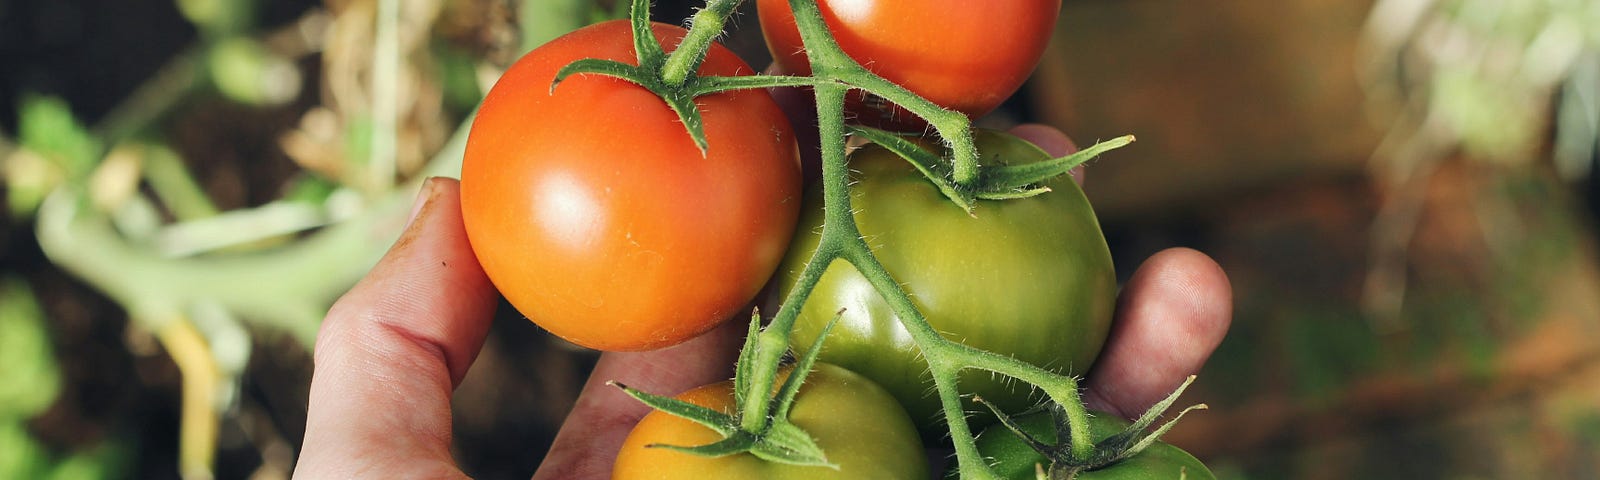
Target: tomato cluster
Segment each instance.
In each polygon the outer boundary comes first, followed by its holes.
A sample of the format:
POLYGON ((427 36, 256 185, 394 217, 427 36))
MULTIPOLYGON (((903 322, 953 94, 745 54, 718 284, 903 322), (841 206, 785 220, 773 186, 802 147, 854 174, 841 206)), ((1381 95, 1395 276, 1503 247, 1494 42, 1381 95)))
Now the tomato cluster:
MULTIPOLYGON (((689 116, 651 83, 590 72, 556 78, 581 58, 605 60, 624 67, 647 63, 632 35, 646 26, 614 21, 582 28, 534 50, 510 68, 488 95, 473 125, 461 174, 463 216, 471 246, 495 286, 527 318, 575 344, 602 350, 650 350, 683 342, 739 315, 771 278, 780 294, 793 290, 816 248, 824 216, 818 187, 803 194, 795 136, 781 109, 763 89, 694 95, 689 116), (687 132, 703 129, 703 145, 687 132)), ((1107 335, 1116 288, 1109 252, 1087 199, 1074 182, 1063 177, 1032 186, 1043 193, 1028 198, 978 201, 975 215, 953 203, 928 175, 889 150, 868 145, 849 157, 853 220, 883 268, 901 284, 932 327, 947 338, 1072 376, 1092 365, 1107 335)), ((927 478, 921 438, 938 438, 941 410, 918 347, 875 288, 846 261, 829 266, 799 312, 790 345, 797 351, 817 340, 840 311, 843 318, 823 341, 822 363, 808 375, 789 418, 821 443, 835 469, 786 465, 743 454, 710 458, 649 445, 692 446, 717 442, 719 433, 658 410, 637 425, 614 466, 616 478, 927 478)), ((842 50, 863 67, 944 108, 979 117, 1013 94, 1039 61, 1061 0, 1017 0, 966 9, 969 0, 910 2, 883 0, 820 0, 821 16, 842 50)), ((787 0, 759 0, 760 21, 780 69, 801 76, 813 71, 787 0)), ((1049 160, 1049 155, 1023 140, 999 132, 977 131, 976 144, 982 165, 1022 165, 1049 160)), ((900 129, 924 127, 906 109, 858 94, 845 105, 853 122, 900 129)), ((1013 411, 1040 399, 1026 386, 973 375, 961 377, 960 388, 1013 411)), ((726 49, 713 43, 697 65, 699 76, 735 77, 756 72, 726 49)), ((732 384, 717 384, 683 393, 680 400, 732 415, 732 384)), ((647 28, 668 50, 687 34, 681 28, 657 24, 647 28)), ((944 143, 924 137, 919 146, 936 151, 944 143)))
MULTIPOLYGON (((1046 184, 1054 191, 1025 199, 980 202, 974 216, 955 206, 904 160, 883 148, 869 146, 852 154, 849 164, 857 174, 851 192, 857 225, 886 269, 902 284, 930 324, 945 336, 977 348, 997 352, 1069 374, 1083 374, 1098 355, 1109 329, 1116 286, 1110 252, 1086 197, 1070 178, 1060 177, 1046 184)), ((907 331, 866 279, 845 261, 834 261, 803 307, 791 341, 796 350, 812 343, 838 311, 844 313, 826 339, 821 359, 868 375, 892 391, 932 437, 940 437, 940 403, 932 393, 932 381, 907 331)), ((823 214, 815 188, 807 197, 800 227, 779 275, 779 284, 786 291, 795 285, 798 273, 816 248, 823 214)), ((976 139, 985 164, 1025 164, 1049 159, 1049 155, 1026 141, 1002 132, 979 130, 976 139)), ((973 371, 960 379, 962 388, 1014 412, 1040 400, 1029 387, 973 371)))

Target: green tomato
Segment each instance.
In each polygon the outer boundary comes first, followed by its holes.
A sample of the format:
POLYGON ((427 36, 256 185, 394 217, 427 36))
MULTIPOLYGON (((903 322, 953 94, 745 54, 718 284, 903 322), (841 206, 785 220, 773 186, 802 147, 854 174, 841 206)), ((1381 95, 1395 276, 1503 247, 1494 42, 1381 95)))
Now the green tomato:
MULTIPOLYGON (((800 389, 788 418, 814 439, 837 469, 818 466, 798 466, 767 461, 747 453, 715 457, 704 457, 661 448, 650 448, 652 444, 695 446, 721 441, 721 436, 710 428, 660 411, 652 411, 636 425, 625 440, 614 465, 612 479, 695 480, 746 479, 795 480, 855 479, 868 480, 922 480, 929 477, 926 454, 912 421, 890 395, 879 386, 854 372, 829 364, 817 363, 800 389)), ((724 412, 734 411, 731 380, 691 389, 676 398, 724 412)), ((786 368, 777 379, 780 385, 789 373, 786 368)))
MULTIPOLYGON (((1157 442, 1135 456, 1101 468, 1078 472, 1075 480, 1214 480, 1215 476, 1201 461, 1178 447, 1162 442, 1157 442)), ((1018 435, 1003 426, 997 425, 987 429, 978 437, 977 446, 983 457, 990 460, 992 470, 1004 480, 1036 480, 1037 464, 1049 468, 1046 457, 1029 447, 1018 435)), ((1015 418, 1022 430, 1047 443, 1055 438, 1054 422, 1048 413, 1038 413, 1015 418)), ((1130 423, 1111 414, 1094 412, 1089 421, 1091 436, 1099 441, 1124 429, 1130 423)), ((948 478, 956 478, 953 468, 948 478)))
MULTIPOLYGON (((852 204, 859 229, 887 271, 901 284, 931 325, 949 339, 1070 375, 1083 375, 1095 360, 1107 335, 1117 288, 1109 250, 1087 198, 1072 179, 1061 176, 1047 184, 1053 191, 1023 200, 979 201, 972 216, 953 204, 905 160, 878 146, 868 146, 852 153, 852 204)), ((943 436, 941 408, 920 350, 867 279, 841 259, 831 264, 801 311, 790 342, 797 351, 803 351, 842 308, 844 314, 825 342, 820 359, 865 375, 889 390, 918 422, 927 438, 943 436)), ((803 218, 780 272, 780 293, 786 297, 818 243, 823 214, 819 189, 811 190, 802 209, 803 218)), ((1011 412, 1021 409, 1040 397, 1029 386, 969 369, 959 380, 962 393, 975 393, 1011 412)), ((980 130, 975 136, 983 164, 1020 164, 1047 160, 1049 155, 1024 140, 1003 132, 980 130)))

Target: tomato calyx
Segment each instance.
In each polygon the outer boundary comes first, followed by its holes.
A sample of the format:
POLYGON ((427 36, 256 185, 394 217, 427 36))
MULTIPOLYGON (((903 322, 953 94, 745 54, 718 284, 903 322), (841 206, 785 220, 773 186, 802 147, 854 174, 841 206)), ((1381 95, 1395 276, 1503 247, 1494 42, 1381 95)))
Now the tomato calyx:
POLYGON ((734 90, 815 85, 818 81, 812 77, 764 75, 733 76, 699 76, 692 73, 698 70, 716 34, 721 33, 723 20, 741 0, 712 0, 695 16, 694 25, 679 46, 669 55, 651 32, 649 17, 650 0, 633 0, 630 18, 637 65, 615 61, 589 58, 576 60, 559 70, 550 86, 553 93, 563 80, 574 74, 593 74, 613 77, 636 84, 656 94, 675 112, 703 156, 707 154, 708 146, 701 114, 694 100, 701 96, 734 90))
POLYGON ((1123 429, 1093 444, 1087 455, 1073 445, 1083 443, 1074 439, 1073 421, 1066 410, 1060 404, 1047 404, 1021 414, 1025 415, 1037 413, 1042 410, 1050 415, 1055 425, 1055 438, 1048 441, 1040 439, 1024 430, 1013 416, 1005 414, 992 404, 980 398, 975 398, 976 402, 988 407, 1006 429, 1023 440, 1025 444, 1045 457, 1049 462, 1048 466, 1040 465, 1041 477, 1053 480, 1071 480, 1080 472, 1106 468, 1133 457, 1151 447, 1189 412, 1209 408, 1206 404, 1191 405, 1178 412, 1174 417, 1152 430, 1148 430, 1191 384, 1195 378, 1192 374, 1168 396, 1145 411, 1140 417, 1123 429))
MULTIPOLYGON (((817 466, 838 469, 837 465, 830 463, 814 438, 789 420, 789 414, 801 387, 817 360, 825 333, 833 327, 831 322, 815 343, 805 352, 797 357, 791 371, 775 395, 770 395, 766 403, 767 411, 753 422, 747 420, 741 412, 731 414, 703 407, 680 399, 643 392, 615 382, 610 382, 634 398, 657 410, 695 422, 722 435, 724 439, 709 444, 694 446, 652 444, 647 447, 661 448, 707 457, 718 457, 743 453, 748 453, 770 462, 802 466, 817 466)), ((750 331, 737 363, 734 381, 735 405, 744 406, 746 399, 765 393, 751 390, 757 385, 749 381, 757 375, 756 370, 762 365, 757 362, 756 354, 760 349, 760 316, 758 311, 752 315, 750 331)))
POLYGON ((976 200, 1008 200, 1032 197, 1052 190, 1043 184, 1104 153, 1131 144, 1135 139, 1132 134, 1096 143, 1090 147, 1068 155, 1044 161, 1017 165, 999 164, 991 161, 980 164, 978 180, 970 187, 963 187, 953 181, 951 168, 939 155, 906 135, 869 127, 852 125, 847 128, 851 134, 870 141, 903 158, 927 178, 950 201, 970 214, 974 209, 976 200))

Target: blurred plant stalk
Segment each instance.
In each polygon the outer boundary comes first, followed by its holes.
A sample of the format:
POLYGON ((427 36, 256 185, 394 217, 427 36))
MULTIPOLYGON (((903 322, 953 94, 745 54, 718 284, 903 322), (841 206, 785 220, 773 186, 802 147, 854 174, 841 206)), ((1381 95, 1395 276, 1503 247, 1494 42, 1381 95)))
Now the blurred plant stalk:
MULTIPOLYGON (((1407 328, 1400 319, 1406 293, 1408 252, 1423 209, 1428 186, 1443 163, 1454 158, 1466 159, 1483 176, 1534 171, 1546 160, 1569 182, 1589 175, 1600 135, 1600 0, 1379 0, 1372 8, 1366 25, 1364 83, 1375 111, 1399 111, 1397 120, 1373 155, 1371 169, 1384 196, 1372 229, 1370 258, 1362 304, 1377 331, 1388 332, 1407 328), (1554 130, 1553 150, 1545 133, 1554 130)), ((1502 255, 1520 239, 1517 216, 1507 199, 1493 194, 1479 197, 1473 207, 1479 214, 1483 237, 1492 254, 1502 255)))
MULTIPOLYGON (((62 100, 37 96, 24 100, 16 142, 0 137, 0 169, 15 219, 34 221, 38 243, 51 261, 119 303, 140 330, 153 334, 177 365, 183 379, 179 466, 184 479, 212 478, 220 421, 233 407, 257 332, 287 332, 309 351, 328 305, 375 264, 400 231, 421 180, 431 176, 457 176, 470 116, 451 127, 443 102, 453 97, 473 105, 506 65, 530 47, 583 25, 597 6, 587 0, 464 0, 335 0, 274 31, 257 31, 254 0, 175 0, 180 11, 201 32, 197 43, 175 57, 94 126, 82 125, 62 100), (321 56, 320 103, 306 112, 298 128, 280 134, 282 149, 304 169, 283 198, 254 207, 223 211, 208 195, 178 152, 162 136, 157 125, 192 97, 214 95, 248 106, 277 107, 302 96, 307 79, 296 63, 310 55, 321 56), (490 37, 492 45, 465 62, 435 41, 436 27, 490 37), (451 76, 440 66, 468 66, 467 95, 443 91, 451 76)), ((262 470, 288 472, 286 464, 262 470)), ((7 355, 30 350, 7 348, 7 355)))

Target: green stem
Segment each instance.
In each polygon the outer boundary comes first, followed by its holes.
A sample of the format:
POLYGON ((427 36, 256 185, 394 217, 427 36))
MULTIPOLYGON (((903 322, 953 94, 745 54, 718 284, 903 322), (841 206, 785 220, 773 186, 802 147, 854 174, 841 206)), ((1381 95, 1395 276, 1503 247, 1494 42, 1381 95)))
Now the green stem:
POLYGON ((1063 407, 1068 418, 1072 453, 1076 459, 1086 459, 1091 455, 1094 445, 1089 433, 1088 411, 1082 401, 1076 378, 1058 374, 1021 360, 970 347, 960 343, 945 341, 935 348, 942 354, 958 358, 962 367, 984 370, 1008 376, 1039 387, 1054 402, 1063 407))
POLYGON ((690 30, 681 43, 668 57, 662 71, 662 79, 668 85, 675 86, 683 84, 692 73, 697 70, 712 42, 723 32, 727 18, 743 0, 709 0, 706 6, 692 17, 690 30))
MULTIPOLYGON (((843 127, 843 98, 849 87, 833 84, 825 84, 816 86, 823 171, 822 175, 825 215, 823 229, 817 250, 806 264, 795 287, 787 295, 770 325, 761 334, 765 339, 774 337, 779 345, 786 345, 801 308, 807 300, 829 265, 840 256, 848 239, 859 239, 859 233, 851 212, 843 127)), ((783 348, 767 348, 759 342, 761 348, 755 364, 756 376, 751 379, 754 395, 748 395, 743 410, 742 426, 748 431, 753 427, 764 427, 768 405, 766 392, 770 392, 776 377, 767 372, 775 372, 784 352, 783 348)))
POLYGON ((868 70, 846 54, 828 32, 827 27, 815 0, 789 0, 814 76, 823 79, 838 80, 898 105, 923 118, 951 146, 952 178, 957 188, 969 192, 980 178, 978 156, 971 130, 971 121, 962 113, 944 108, 868 70))
POLYGON ((373 130, 367 161, 367 181, 362 183, 369 194, 382 194, 392 189, 397 169, 396 156, 398 142, 400 62, 399 30, 401 4, 400 0, 379 0, 375 33, 376 43, 372 60, 372 84, 371 97, 373 130))

